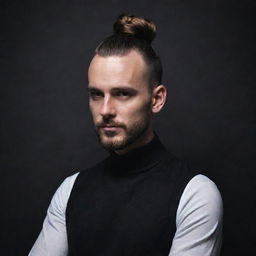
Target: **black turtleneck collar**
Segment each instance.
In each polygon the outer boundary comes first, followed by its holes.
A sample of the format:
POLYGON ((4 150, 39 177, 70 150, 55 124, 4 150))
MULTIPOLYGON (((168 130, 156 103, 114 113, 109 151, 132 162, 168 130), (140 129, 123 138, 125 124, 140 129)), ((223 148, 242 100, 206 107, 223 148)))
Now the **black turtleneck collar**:
POLYGON ((143 172, 150 169, 159 163, 163 157, 168 152, 162 144, 159 138, 154 131, 154 136, 152 140, 146 144, 140 147, 134 149, 130 151, 125 154, 119 155, 113 152, 109 156, 107 163, 109 165, 110 171, 121 175, 124 174, 143 172))

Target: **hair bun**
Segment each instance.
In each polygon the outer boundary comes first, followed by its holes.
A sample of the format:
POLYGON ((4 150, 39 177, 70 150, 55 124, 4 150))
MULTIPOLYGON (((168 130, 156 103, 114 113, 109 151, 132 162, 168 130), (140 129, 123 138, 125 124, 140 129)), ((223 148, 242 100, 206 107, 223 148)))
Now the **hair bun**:
POLYGON ((150 45, 151 43, 155 37, 156 33, 156 27, 154 23, 149 20, 145 19, 141 17, 137 17, 133 15, 127 15, 123 14, 119 16, 117 20, 114 24, 114 33, 117 34, 124 34, 122 33, 130 34, 136 37, 137 38, 143 39, 149 43, 150 45))

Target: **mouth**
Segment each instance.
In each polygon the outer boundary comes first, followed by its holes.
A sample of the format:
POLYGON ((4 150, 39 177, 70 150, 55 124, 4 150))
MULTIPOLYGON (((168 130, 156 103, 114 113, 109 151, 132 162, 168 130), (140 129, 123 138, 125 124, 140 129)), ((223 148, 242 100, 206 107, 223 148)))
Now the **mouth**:
POLYGON ((121 127, 115 126, 107 125, 105 126, 99 127, 101 128, 105 131, 115 131, 121 127))

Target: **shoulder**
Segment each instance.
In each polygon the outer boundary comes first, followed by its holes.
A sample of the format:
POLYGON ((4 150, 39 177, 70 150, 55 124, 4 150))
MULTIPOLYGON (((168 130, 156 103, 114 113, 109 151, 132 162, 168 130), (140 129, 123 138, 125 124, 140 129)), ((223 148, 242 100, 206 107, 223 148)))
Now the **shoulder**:
POLYGON ((216 197, 216 199, 220 199, 220 193, 216 185, 211 179, 206 176, 202 174, 197 174, 189 181, 185 189, 183 194, 202 194, 203 191, 206 197, 216 197))
POLYGON ((169 255, 191 255, 195 256, 202 255, 206 256, 215 255, 219 255, 222 241, 222 215, 223 209, 221 195, 215 183, 205 176, 200 174, 195 176, 190 180, 185 188, 180 200, 177 212, 176 221, 176 225, 177 229, 173 241, 171 251, 169 255))
POLYGON ((107 157, 103 159, 89 167, 81 170, 78 174, 79 174, 78 177, 75 178, 76 181, 80 179, 84 179, 85 178, 89 175, 93 173, 94 174, 95 174, 102 171, 103 170, 108 166, 110 157, 107 157))
POLYGON ((65 211, 67 203, 68 200, 72 189, 79 172, 76 173, 66 178, 65 179, 58 188, 52 198, 49 210, 53 209, 58 210, 61 212, 65 211))
POLYGON ((196 212, 197 218, 201 217, 207 219, 207 221, 212 222, 220 220, 222 217, 223 207, 221 195, 215 183, 206 176, 201 174, 198 174, 191 179, 186 186, 182 194, 178 208, 177 213, 177 224, 179 224, 186 219, 194 215, 190 213, 196 212))
POLYGON ((80 172, 78 172, 74 174, 70 176, 69 176, 66 178, 65 179, 62 183, 57 190, 57 193, 59 190, 59 192, 64 194, 69 195, 72 189, 74 183, 76 179, 80 172))

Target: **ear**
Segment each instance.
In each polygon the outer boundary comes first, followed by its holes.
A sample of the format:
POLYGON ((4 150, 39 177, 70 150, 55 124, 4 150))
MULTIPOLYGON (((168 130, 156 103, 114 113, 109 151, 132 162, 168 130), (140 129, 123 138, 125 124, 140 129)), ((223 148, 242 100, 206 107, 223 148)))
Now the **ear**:
POLYGON ((165 103, 167 94, 167 90, 165 86, 163 85, 158 85, 153 89, 152 98, 152 111, 153 113, 157 113, 160 112, 163 107, 165 103))

